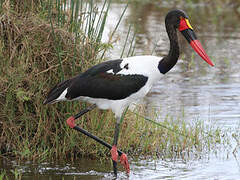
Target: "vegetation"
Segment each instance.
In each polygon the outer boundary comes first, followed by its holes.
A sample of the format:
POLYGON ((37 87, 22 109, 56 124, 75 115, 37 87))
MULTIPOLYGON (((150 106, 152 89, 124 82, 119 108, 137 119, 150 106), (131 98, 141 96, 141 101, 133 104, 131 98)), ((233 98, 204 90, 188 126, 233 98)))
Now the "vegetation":
MULTIPOLYGON (((6 0, 1 2, 0 29, 1 34, 0 41, 0 105, 0 156, 12 156, 16 158, 40 161, 45 161, 51 159, 73 159, 84 156, 91 158, 109 156, 109 151, 103 146, 67 127, 65 120, 85 107, 87 104, 76 102, 60 103, 49 106, 43 106, 42 103, 49 89, 62 80, 83 71, 91 65, 101 61, 107 50, 111 48, 113 41, 113 35, 117 28, 121 19, 116 23, 116 27, 110 36, 108 44, 101 41, 111 1, 105 1, 100 8, 93 5, 93 0, 85 1, 81 0, 77 1, 71 0, 69 4, 65 0, 33 1, 24 4, 25 1, 6 0)), ((199 123, 191 125, 181 120, 176 120, 166 117, 165 121, 160 124, 147 121, 138 114, 142 110, 138 110, 136 114, 128 112, 126 116, 127 121, 123 121, 119 144, 123 151, 133 157, 165 157, 186 157, 191 152, 202 152, 217 143, 221 143, 221 130, 206 129, 203 124, 199 123)), ((112 142, 115 119, 111 111, 94 110, 78 120, 79 125, 108 142, 112 142)), ((133 41, 132 39, 128 55, 134 53, 133 41)))

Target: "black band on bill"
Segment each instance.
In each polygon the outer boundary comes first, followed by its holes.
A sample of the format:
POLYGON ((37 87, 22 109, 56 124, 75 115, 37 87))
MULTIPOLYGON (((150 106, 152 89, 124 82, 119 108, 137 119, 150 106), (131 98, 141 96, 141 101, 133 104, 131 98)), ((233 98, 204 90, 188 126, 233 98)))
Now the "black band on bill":
POLYGON ((197 38, 193 30, 191 29, 186 29, 182 31, 181 30, 182 35, 186 38, 189 43, 192 41, 197 39, 197 38))

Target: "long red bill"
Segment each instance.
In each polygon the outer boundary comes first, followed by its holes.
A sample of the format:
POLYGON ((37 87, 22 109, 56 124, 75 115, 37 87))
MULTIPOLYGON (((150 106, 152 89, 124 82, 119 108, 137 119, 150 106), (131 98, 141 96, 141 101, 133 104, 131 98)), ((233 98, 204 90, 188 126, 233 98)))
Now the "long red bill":
POLYGON ((214 66, 214 65, 203 48, 200 42, 198 41, 200 40, 194 39, 196 40, 192 40, 190 43, 191 47, 198 53, 201 58, 202 56, 202 59, 206 61, 209 65, 214 66))
POLYGON ((187 18, 185 18, 181 17, 180 19, 179 28, 178 28, 179 30, 187 40, 195 51, 197 52, 202 59, 206 61, 209 65, 214 66, 214 65, 210 59, 207 54, 204 50, 200 42, 198 41, 196 36, 191 25, 190 24, 187 18))

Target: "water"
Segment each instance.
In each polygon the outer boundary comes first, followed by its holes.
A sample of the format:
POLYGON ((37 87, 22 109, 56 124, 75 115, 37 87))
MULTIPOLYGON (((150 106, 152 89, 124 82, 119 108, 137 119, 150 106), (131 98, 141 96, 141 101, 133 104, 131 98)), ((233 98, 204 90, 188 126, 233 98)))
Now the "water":
MULTIPOLYGON (((136 44, 135 55, 150 54, 161 56, 167 54, 169 43, 165 29, 164 22, 164 18, 169 9, 176 8, 184 9, 190 17, 190 21, 199 39, 207 52, 213 60, 215 64, 214 68, 210 67, 196 55, 188 44, 185 39, 179 37, 181 45, 181 55, 185 60, 180 59, 176 66, 160 81, 156 83, 152 90, 144 100, 145 107, 150 110, 154 107, 159 112, 158 120, 160 121, 168 115, 176 119, 180 117, 189 122, 196 121, 203 121, 207 124, 229 130, 229 134, 240 127, 240 57, 239 10, 231 4, 227 7, 223 9, 215 9, 203 4, 194 4, 187 6, 177 1, 165 1, 161 3, 134 3, 130 5, 119 28, 119 32, 116 36, 119 40, 115 45, 108 58, 119 58, 126 36, 129 24, 133 24, 133 28, 136 32, 136 44)), ((232 148, 222 149, 216 154, 208 154, 187 160, 177 159, 151 160, 131 161, 131 173, 129 179, 229 179, 240 179, 240 155, 239 144, 232 138, 232 148)), ((84 159, 75 163, 58 162, 56 163, 38 163, 26 162, 18 163, 14 161, 8 161, 2 160, 0 166, 3 169, 16 169, 22 173, 24 179, 59 179, 63 177, 67 179, 112 179, 111 166, 109 161, 103 164, 96 160, 90 160, 84 159)), ((124 9, 125 4, 117 3, 113 3, 110 12, 107 23, 107 29, 104 35, 104 40, 106 40, 109 34, 113 29, 120 16, 120 11, 124 9)), ((119 175, 119 179, 123 179, 127 178, 122 168, 119 175)))

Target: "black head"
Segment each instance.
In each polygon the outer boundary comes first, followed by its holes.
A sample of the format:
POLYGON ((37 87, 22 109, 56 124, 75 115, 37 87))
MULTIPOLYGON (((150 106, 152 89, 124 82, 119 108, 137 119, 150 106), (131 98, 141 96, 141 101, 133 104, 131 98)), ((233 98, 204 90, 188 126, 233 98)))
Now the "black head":
POLYGON ((169 11, 165 18, 165 24, 168 25, 173 25, 176 30, 179 27, 180 21, 182 18, 189 19, 185 12, 181 10, 175 9, 177 10, 173 10, 169 11))
POLYGON ((171 10, 173 11, 169 11, 165 19, 165 23, 168 35, 169 35, 170 42, 175 41, 176 44, 177 40, 176 29, 178 29, 187 40, 192 47, 206 62, 212 66, 213 66, 213 64, 208 56, 202 47, 202 46, 198 40, 197 41, 197 37, 194 32, 192 27, 189 22, 189 19, 185 12, 181 10, 171 10))

